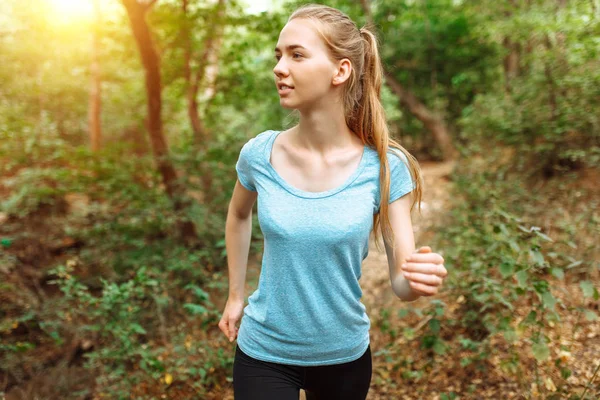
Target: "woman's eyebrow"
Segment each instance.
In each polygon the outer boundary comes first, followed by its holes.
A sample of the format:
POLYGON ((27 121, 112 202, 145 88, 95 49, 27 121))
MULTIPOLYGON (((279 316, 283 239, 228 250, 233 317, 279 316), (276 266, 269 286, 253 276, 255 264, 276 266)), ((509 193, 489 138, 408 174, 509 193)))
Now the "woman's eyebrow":
MULTIPOLYGON (((292 50, 298 48, 306 49, 301 45, 297 44, 287 45, 286 48, 288 50, 292 50)), ((275 47, 274 51, 276 52, 280 52, 281 50, 277 47, 275 47)))

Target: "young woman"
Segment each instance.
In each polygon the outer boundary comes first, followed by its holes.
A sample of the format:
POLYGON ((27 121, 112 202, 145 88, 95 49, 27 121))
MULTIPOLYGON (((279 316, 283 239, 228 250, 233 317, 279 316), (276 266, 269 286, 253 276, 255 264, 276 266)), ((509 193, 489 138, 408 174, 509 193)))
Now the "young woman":
POLYGON ((233 366, 233 385, 236 400, 297 400, 301 387, 310 399, 365 399, 370 383, 372 370, 369 333, 370 321, 360 300, 362 293, 359 283, 362 262, 367 255, 370 233, 381 228, 388 260, 392 291, 403 301, 436 294, 447 272, 442 257, 426 246, 415 252, 410 210, 421 197, 421 176, 417 161, 402 147, 389 137, 380 97, 382 70, 375 34, 364 28, 359 29, 348 16, 336 9, 319 5, 309 5, 296 9, 281 32, 275 51, 277 63, 273 70, 282 107, 299 111, 299 124, 286 131, 267 130, 249 140, 242 148, 236 167, 238 178, 229 207, 226 225, 226 243, 229 271, 229 295, 219 327, 230 340, 238 339, 233 366), (253 203, 258 202, 258 219, 265 239, 263 259, 258 288, 248 299, 248 306, 244 308, 244 287, 251 231, 253 203))

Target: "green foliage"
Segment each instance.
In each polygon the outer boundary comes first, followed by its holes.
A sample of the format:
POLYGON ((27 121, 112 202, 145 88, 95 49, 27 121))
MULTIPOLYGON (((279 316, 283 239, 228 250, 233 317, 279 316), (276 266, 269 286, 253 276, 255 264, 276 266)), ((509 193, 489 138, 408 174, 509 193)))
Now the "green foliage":
MULTIPOLYGON (((530 355, 540 363, 553 356, 548 345, 554 340, 548 328, 562 322, 559 310, 575 310, 593 320, 598 316, 575 299, 564 303, 552 287, 552 279, 568 279, 571 265, 592 265, 586 260, 572 260, 564 249, 564 241, 551 238, 538 227, 529 225, 519 215, 518 199, 526 196, 522 183, 514 174, 507 177, 508 167, 495 161, 491 153, 486 160, 488 167, 483 169, 475 163, 461 162, 454 175, 455 187, 450 215, 438 225, 437 247, 445 249, 444 256, 450 272, 449 288, 461 306, 451 318, 439 302, 433 301, 425 312, 432 316, 426 333, 421 336, 422 345, 442 355, 445 349, 454 349, 456 340, 468 356, 461 360, 461 367, 485 368, 490 356, 501 357, 503 371, 516 376, 521 373, 521 363, 530 355), (446 346, 440 336, 440 324, 451 326, 467 334, 449 338, 446 346), (525 340, 530 351, 525 355, 513 344, 525 340), (506 344, 499 351, 497 341, 501 336, 506 344)), ((590 280, 583 279, 579 284, 583 297, 598 297, 598 291, 590 280)), ((568 372, 561 365, 561 371, 568 372)))
POLYGON ((142 325, 141 312, 148 307, 148 301, 156 291, 159 285, 158 281, 148 276, 144 267, 140 268, 132 279, 122 283, 116 283, 103 280, 102 296, 96 298, 86 286, 77 281, 71 274, 72 268, 59 266, 52 270, 59 278, 50 283, 58 284, 65 296, 64 300, 69 304, 76 304, 77 308, 68 310, 69 317, 84 317, 88 322, 78 328, 86 332, 97 332, 100 338, 101 347, 93 352, 86 354, 86 367, 95 369, 99 373, 97 382, 101 391, 117 398, 126 398, 131 386, 139 382, 142 374, 152 376, 160 375, 164 370, 164 364, 157 358, 152 349, 147 349, 146 340, 147 331, 142 325), (128 371, 132 364, 141 367, 135 374, 128 371))
MULTIPOLYGON (((145 382, 152 385, 169 371, 178 371, 177 379, 189 380, 198 391, 212 381, 206 370, 216 365, 226 368, 228 364, 215 364, 213 357, 206 358, 203 364, 198 365, 190 345, 180 342, 184 337, 170 338, 174 328, 165 325, 171 321, 166 310, 172 306, 172 300, 167 294, 168 287, 163 284, 165 273, 142 266, 132 273, 130 278, 119 282, 102 281, 101 295, 97 296, 73 275, 74 265, 56 266, 50 272, 58 277, 50 284, 56 284, 64 294, 62 301, 63 307, 57 312, 66 322, 75 319, 80 323, 75 328, 83 334, 92 333, 97 337, 98 347, 86 354, 86 367, 96 372, 99 392, 114 398, 128 398, 132 388, 145 382), (163 339, 169 339, 169 343, 157 344, 163 339), (165 355, 171 353, 170 358, 166 360, 165 355), (175 348, 169 350, 171 343, 175 348)), ((203 312, 194 314, 204 324, 213 323, 217 313, 207 293, 196 285, 190 284, 185 288, 190 290, 198 303, 186 303, 184 309, 203 312)), ((223 358, 221 353, 217 358, 223 358)))
MULTIPOLYGON (((485 92, 491 88, 491 84, 498 79, 498 50, 496 45, 488 39, 485 32, 477 31, 482 19, 469 3, 448 0, 431 2, 421 1, 390 1, 386 0, 373 3, 373 17, 381 36, 382 48, 381 53, 385 67, 391 71, 396 79, 417 95, 420 100, 449 124, 461 114, 463 108, 471 102, 477 93, 485 92)), ((423 128, 422 123, 407 113, 402 123, 402 131, 413 136, 419 136, 423 128)))
POLYGON ((520 46, 518 75, 513 78, 508 93, 503 87, 507 82, 500 79, 492 91, 478 94, 473 103, 464 108, 460 124, 463 129, 461 135, 464 140, 496 140, 514 147, 520 157, 515 167, 530 174, 542 174, 549 176, 580 167, 585 164, 597 168, 600 164, 600 117, 596 111, 600 105, 600 72, 596 65, 600 48, 600 20, 595 17, 590 3, 568 2, 565 9, 557 9, 554 2, 534 2, 530 7, 523 6, 511 8, 508 18, 495 18, 487 28, 497 39, 508 38, 520 46))

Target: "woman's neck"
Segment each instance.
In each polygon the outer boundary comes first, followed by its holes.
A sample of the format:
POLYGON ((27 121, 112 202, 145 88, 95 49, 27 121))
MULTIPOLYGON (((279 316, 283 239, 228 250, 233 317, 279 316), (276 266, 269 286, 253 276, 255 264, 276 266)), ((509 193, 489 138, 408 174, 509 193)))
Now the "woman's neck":
POLYGON ((308 150, 323 153, 342 148, 346 148, 362 144, 360 140, 347 126, 343 112, 331 112, 331 110, 321 110, 308 113, 301 113, 299 124, 293 128, 290 134, 293 143, 308 150))

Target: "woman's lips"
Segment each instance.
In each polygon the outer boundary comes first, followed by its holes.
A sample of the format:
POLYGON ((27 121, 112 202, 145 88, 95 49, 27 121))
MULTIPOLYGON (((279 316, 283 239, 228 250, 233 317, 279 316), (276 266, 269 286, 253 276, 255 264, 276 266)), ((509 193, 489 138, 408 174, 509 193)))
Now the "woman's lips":
POLYGON ((278 88, 278 92, 280 96, 288 95, 294 89, 290 87, 286 87, 284 88, 278 88))

